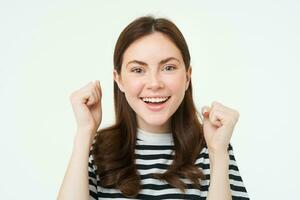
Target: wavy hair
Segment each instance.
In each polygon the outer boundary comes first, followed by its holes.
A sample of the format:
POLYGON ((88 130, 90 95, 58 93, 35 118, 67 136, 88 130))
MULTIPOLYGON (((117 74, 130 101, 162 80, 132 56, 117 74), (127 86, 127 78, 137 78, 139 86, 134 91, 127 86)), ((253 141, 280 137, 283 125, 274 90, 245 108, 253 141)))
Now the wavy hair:
MULTIPOLYGON (((120 189, 123 195, 127 197, 136 197, 141 189, 140 184, 140 179, 135 162, 135 151, 137 127, 136 114, 133 109, 129 106, 124 94, 118 87, 114 81, 114 93, 115 123, 107 128, 102 129, 97 132, 92 152, 100 180, 99 184, 103 187, 120 189)), ((204 178, 203 172, 194 164, 204 146, 206 145, 203 133, 203 129, 198 117, 198 113, 195 107, 192 94, 192 84, 190 80, 190 84, 180 105, 171 118, 171 130, 173 138, 175 151, 174 160, 165 173, 159 174, 153 174, 154 178, 167 181, 172 186, 178 188, 184 192, 187 186, 180 178, 186 177, 192 181, 192 186, 200 189, 200 184, 199 180, 204 178)), ((169 37, 173 43, 177 46, 182 55, 186 70, 190 67, 190 56, 187 44, 182 34, 175 24, 166 18, 155 18, 152 16, 144 16, 134 20, 122 31, 115 45, 113 61, 115 69, 120 76, 123 57, 124 52, 132 43, 138 39, 158 31, 169 37)))

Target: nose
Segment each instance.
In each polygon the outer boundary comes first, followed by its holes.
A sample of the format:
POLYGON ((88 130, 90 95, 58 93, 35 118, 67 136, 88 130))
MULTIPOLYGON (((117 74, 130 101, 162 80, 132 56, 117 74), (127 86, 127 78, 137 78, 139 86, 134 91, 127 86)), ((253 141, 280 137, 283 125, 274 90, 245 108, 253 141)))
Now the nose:
POLYGON ((163 82, 157 74, 151 74, 150 76, 149 74, 147 85, 147 89, 150 89, 155 90, 160 89, 164 87, 164 83, 163 82))

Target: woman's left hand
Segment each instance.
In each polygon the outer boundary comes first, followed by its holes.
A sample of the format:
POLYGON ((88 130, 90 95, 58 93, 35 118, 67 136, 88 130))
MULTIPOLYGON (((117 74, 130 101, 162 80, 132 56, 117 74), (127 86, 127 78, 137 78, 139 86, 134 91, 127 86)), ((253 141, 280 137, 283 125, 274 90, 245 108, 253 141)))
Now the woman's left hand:
POLYGON ((218 102, 214 101, 211 106, 212 107, 205 106, 202 108, 203 122, 203 127, 204 135, 209 151, 213 153, 228 151, 227 150, 233 131, 234 127, 239 119, 239 113, 235 110, 225 106, 218 102))

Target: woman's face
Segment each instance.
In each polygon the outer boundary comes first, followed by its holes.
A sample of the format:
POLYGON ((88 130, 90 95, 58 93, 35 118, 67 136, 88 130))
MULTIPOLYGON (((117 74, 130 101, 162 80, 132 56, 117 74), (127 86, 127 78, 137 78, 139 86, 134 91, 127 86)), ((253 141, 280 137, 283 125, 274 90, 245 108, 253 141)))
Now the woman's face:
POLYGON ((180 51, 172 41, 166 36, 158 31, 137 40, 128 47, 124 53, 120 77, 115 70, 114 73, 114 78, 118 85, 121 91, 125 93, 125 96, 129 104, 137 115, 137 119, 138 127, 143 130, 157 133, 170 131, 170 119, 181 103, 185 95, 185 91, 188 87, 191 74, 191 67, 187 72, 180 51))

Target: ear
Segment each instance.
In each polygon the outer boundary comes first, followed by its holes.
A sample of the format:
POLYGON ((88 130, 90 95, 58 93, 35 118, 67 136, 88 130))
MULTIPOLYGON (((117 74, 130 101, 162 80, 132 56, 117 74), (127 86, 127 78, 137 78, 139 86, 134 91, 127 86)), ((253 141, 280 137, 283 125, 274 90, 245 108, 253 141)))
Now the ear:
POLYGON ((190 83, 192 71, 192 67, 190 65, 189 67, 186 74, 186 91, 188 88, 190 83))
POLYGON ((114 81, 116 82, 119 88, 123 93, 124 91, 123 85, 121 77, 115 69, 114 68, 113 75, 114 81))

